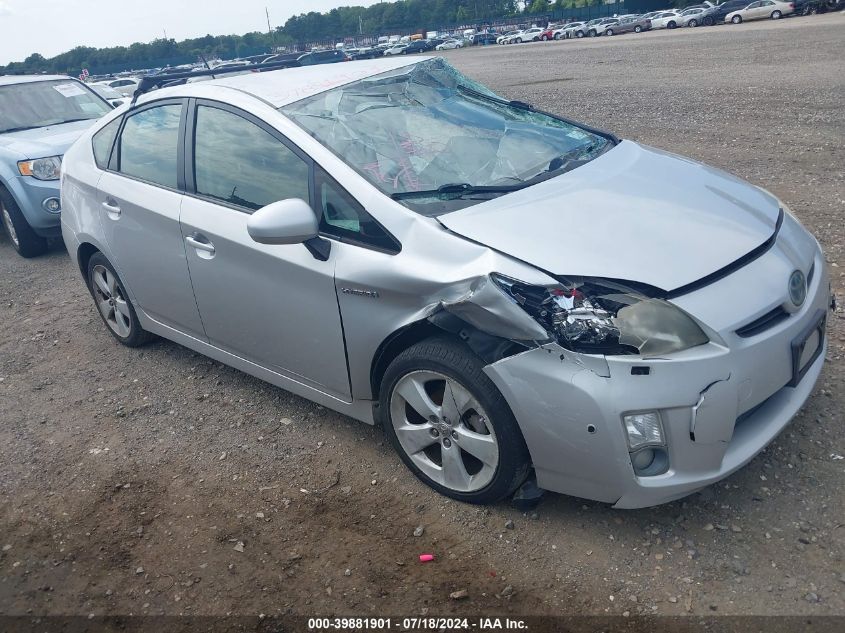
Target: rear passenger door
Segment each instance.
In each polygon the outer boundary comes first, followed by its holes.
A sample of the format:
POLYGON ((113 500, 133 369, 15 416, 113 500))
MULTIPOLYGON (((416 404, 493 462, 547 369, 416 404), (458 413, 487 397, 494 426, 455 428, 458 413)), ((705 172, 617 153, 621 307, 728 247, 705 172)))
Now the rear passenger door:
POLYGON ((185 102, 180 99, 157 101, 134 110, 124 118, 105 172, 99 181, 97 195, 106 242, 116 256, 114 263, 139 307, 152 319, 203 340, 204 334, 191 285, 179 222, 183 184, 178 167, 182 152, 180 139, 185 122, 186 110, 185 102))

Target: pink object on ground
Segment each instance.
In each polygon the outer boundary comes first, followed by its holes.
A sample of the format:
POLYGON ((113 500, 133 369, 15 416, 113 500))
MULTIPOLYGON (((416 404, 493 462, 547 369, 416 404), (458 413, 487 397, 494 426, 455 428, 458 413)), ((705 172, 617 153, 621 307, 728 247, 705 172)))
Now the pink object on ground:
POLYGON ((434 555, 432 554, 421 554, 419 557, 420 562, 429 562, 434 560, 434 555))

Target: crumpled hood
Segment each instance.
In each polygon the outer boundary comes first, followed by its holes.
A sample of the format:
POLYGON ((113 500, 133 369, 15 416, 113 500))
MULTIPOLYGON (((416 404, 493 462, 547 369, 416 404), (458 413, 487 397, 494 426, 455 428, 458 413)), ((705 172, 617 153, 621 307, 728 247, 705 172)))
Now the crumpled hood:
POLYGON ((82 133, 95 123, 96 119, 88 120, 4 134, 0 134, 0 147, 5 149, 16 155, 18 160, 40 158, 63 155, 82 133))
POLYGON ((669 291, 691 283, 732 263, 764 243, 774 232, 779 212, 779 202, 769 194, 725 172, 691 160, 625 140, 590 163, 537 185, 468 208, 439 216, 438 220, 451 231, 524 261, 555 275, 578 275, 621 279, 644 283, 669 291))

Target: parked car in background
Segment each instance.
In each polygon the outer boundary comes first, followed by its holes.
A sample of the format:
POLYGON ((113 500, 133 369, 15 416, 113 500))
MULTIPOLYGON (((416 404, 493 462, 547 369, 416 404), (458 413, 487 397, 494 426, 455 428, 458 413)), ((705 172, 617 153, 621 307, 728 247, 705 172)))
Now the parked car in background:
POLYGON ((113 107, 117 107, 128 101, 130 97, 126 97, 116 90, 112 88, 106 83, 95 82, 97 83, 86 84, 101 97, 110 103, 113 107))
POLYGON ((792 2, 783 2, 779 0, 756 0, 743 8, 732 12, 726 15, 724 21, 736 24, 746 21, 760 19, 778 19, 786 15, 794 13, 796 5, 792 2))
POLYGON ((472 36, 471 43, 473 45, 486 45, 497 44, 498 34, 489 32, 484 32, 482 33, 478 33, 472 36))
POLYGON ((680 12, 676 11, 667 11, 659 13, 656 17, 651 19, 652 29, 675 29, 680 23, 680 12))
POLYGON ((697 19, 699 25, 710 26, 723 23, 725 15, 748 4, 748 0, 727 0, 721 4, 704 9, 697 19))
POLYGON ((360 47, 347 52, 353 60, 372 59, 383 55, 383 50, 381 50, 376 47, 360 47))
POLYGON ((557 24, 553 25, 549 24, 540 34, 539 39, 541 41, 548 41, 561 38, 555 37, 556 33, 559 33, 563 26, 557 24))
POLYGON ((603 18, 591 27, 589 29, 587 33, 588 37, 594 37, 603 35, 608 28, 618 23, 618 18, 603 18))
POLYGON ((60 181, 62 158, 67 149, 95 120, 112 111, 111 105, 85 84, 66 76, 39 75, 35 76, 0 76, 0 220, 16 251, 24 257, 33 257, 46 251, 48 238, 60 237, 60 181))
POLYGON ((775 195, 714 168, 497 97, 439 58, 396 57, 363 64, 257 73, 141 93, 135 106, 114 111, 72 145, 63 164, 61 225, 67 250, 108 333, 125 346, 140 346, 156 334, 353 418, 380 426, 404 464, 427 486, 462 503, 493 503, 514 493, 533 472, 540 488, 630 509, 680 499, 737 471, 774 440, 807 402, 823 370, 828 343, 825 327, 831 301, 829 267, 819 244, 775 195))
POLYGON ((408 44, 401 43, 395 44, 385 50, 383 54, 385 56, 389 56, 400 55, 404 53, 408 46, 408 44))
POLYGON ((651 29, 651 23, 650 19, 646 19, 638 16, 622 17, 616 24, 612 25, 605 30, 605 35, 610 35, 627 33, 632 32, 640 33, 651 29))
POLYGON ((417 40, 410 43, 401 54, 407 54, 422 53, 430 51, 434 49, 430 42, 426 40, 417 40))
POLYGON ((139 80, 134 78, 128 78, 124 77, 106 81, 107 85, 117 91, 124 96, 131 97, 138 85, 139 80))
POLYGON ((567 39, 584 37, 586 33, 585 28, 588 22, 578 21, 565 25, 562 30, 562 37, 567 39))
POLYGON ((320 50, 318 51, 311 51, 301 56, 297 60, 301 66, 316 65, 326 64, 350 61, 352 59, 341 50, 320 50))
POLYGON ((706 9, 699 7, 694 8, 686 9, 680 13, 678 26, 685 27, 696 27, 700 24, 701 16, 706 9))
POLYGON ((507 44, 517 44, 538 41, 544 29, 537 27, 533 27, 519 32, 505 40, 507 44))
POLYGON ((505 44, 505 40, 516 34, 521 31, 515 30, 511 30, 513 31, 508 31, 498 36, 496 40, 497 44, 505 44))
POLYGON ((463 40, 454 39, 450 39, 440 44, 435 49, 439 51, 447 50, 451 50, 464 47, 464 43, 463 40))

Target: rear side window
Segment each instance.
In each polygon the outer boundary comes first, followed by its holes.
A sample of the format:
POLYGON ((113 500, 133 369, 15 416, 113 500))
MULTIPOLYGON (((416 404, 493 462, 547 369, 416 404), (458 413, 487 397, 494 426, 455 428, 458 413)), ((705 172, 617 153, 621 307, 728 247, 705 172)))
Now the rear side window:
POLYGON ((309 199, 309 165, 276 137, 257 125, 234 113, 213 107, 201 105, 197 108, 194 152, 196 193, 254 211, 273 202, 291 198, 309 199))
POLYGON ((180 122, 182 109, 182 104, 166 104, 141 111, 128 117, 120 138, 119 149, 119 172, 158 185, 177 189, 177 158, 180 122))
POLYGON ((103 170, 107 169, 115 138, 119 129, 123 117, 119 117, 100 130, 93 136, 92 143, 94 156, 97 167, 103 170))

